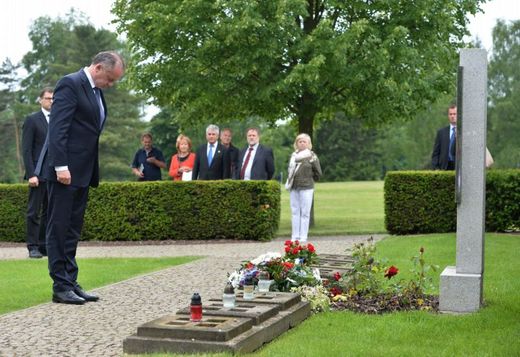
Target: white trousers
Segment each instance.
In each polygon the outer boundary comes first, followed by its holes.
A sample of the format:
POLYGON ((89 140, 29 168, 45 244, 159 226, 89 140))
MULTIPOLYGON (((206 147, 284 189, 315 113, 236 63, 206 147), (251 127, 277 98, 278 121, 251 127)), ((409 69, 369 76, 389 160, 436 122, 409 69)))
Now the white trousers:
POLYGON ((298 240, 305 242, 307 241, 308 235, 310 215, 313 197, 313 193, 314 189, 308 189, 304 190, 290 190, 290 202, 292 217, 292 232, 291 241, 298 240))

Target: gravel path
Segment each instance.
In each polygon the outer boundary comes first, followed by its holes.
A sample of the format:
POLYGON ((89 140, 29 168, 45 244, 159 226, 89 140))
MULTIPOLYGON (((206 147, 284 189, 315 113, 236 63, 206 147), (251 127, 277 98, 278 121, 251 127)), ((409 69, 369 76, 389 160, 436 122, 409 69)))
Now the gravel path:
MULTIPOLYGON (((122 339, 135 333, 137 326, 165 315, 170 314, 187 305, 193 292, 198 291, 203 298, 220 296, 225 283, 227 273, 236 269, 243 260, 250 259, 269 251, 282 251, 284 239, 277 239, 271 242, 263 243, 254 242, 182 243, 154 245, 79 245, 77 258, 100 257, 152 257, 198 255, 206 258, 186 264, 166 269, 93 290, 102 297, 100 301, 79 306, 48 303, 0 316, 0 356, 122 356, 122 339)), ((332 253, 341 254, 354 243, 366 240, 369 236, 344 236, 342 237, 319 237, 312 240, 319 253, 332 253)), ((0 246, 0 259, 27 259, 27 251, 24 245, 0 246)), ((383 237, 375 235, 375 241, 383 237)))

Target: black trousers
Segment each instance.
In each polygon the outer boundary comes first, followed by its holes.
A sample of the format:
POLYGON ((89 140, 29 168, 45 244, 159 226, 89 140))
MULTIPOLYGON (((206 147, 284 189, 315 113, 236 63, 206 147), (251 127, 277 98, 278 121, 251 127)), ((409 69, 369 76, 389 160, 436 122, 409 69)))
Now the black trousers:
POLYGON ((46 236, 47 240, 47 248, 49 272, 53 282, 53 292, 62 292, 72 290, 77 286, 78 267, 76 261, 76 251, 83 224, 85 210, 87 206, 89 187, 80 187, 62 184, 57 182, 49 181, 48 184, 48 216, 46 236))
POLYGON ((29 193, 26 217, 26 241, 28 250, 38 249, 42 252, 45 252, 46 246, 46 233, 47 211, 47 187, 46 182, 40 182, 37 187, 29 187, 29 193))

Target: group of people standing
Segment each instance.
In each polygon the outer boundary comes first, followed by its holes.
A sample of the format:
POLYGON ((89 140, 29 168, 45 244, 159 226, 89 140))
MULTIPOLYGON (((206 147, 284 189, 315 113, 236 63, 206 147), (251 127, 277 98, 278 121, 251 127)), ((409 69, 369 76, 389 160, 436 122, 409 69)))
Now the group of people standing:
MULTIPOLYGON (((209 125, 206 129, 206 143, 202 144, 193 153, 191 139, 182 134, 177 137, 176 143, 177 153, 172 156, 168 175, 175 181, 186 180, 220 180, 225 179, 248 180, 271 180, 275 172, 274 157, 272 149, 260 144, 260 129, 252 127, 247 129, 246 134, 247 144, 241 151, 232 144, 232 132, 228 127, 221 131, 217 125, 209 125)), ((320 163, 316 154, 311 151, 312 145, 310 136, 306 134, 300 134, 295 138, 294 149, 289 162, 287 182, 285 186, 290 192, 292 227, 291 239, 306 242, 308 237, 309 223, 314 191, 314 182, 318 180, 322 173, 320 163)), ((162 152, 151 145, 152 136, 148 133, 142 135, 143 148, 136 152, 132 166, 132 171, 142 181, 161 180, 160 169, 166 167, 162 152)))
MULTIPOLYGON (((191 139, 187 136, 182 134, 177 137, 176 144, 177 153, 172 156, 168 173, 174 181, 189 180, 219 180, 226 179, 249 180, 267 180, 272 179, 275 169, 273 151, 260 143, 260 130, 256 128, 248 128, 246 134, 247 146, 240 150, 232 144, 232 129, 226 128, 221 131, 217 125, 209 125, 206 129, 206 143, 202 144, 193 152, 191 139)), ((161 169, 166 167, 164 157, 161 151, 152 146, 152 138, 150 133, 144 133, 141 138, 142 148, 136 152, 132 165, 132 170, 140 181, 148 181, 161 180, 161 169)))
MULTIPOLYGON (((30 259, 48 256, 49 274, 53 281, 52 302, 80 305, 100 300, 98 296, 84 291, 78 281, 79 269, 76 260, 76 252, 81 233, 90 187, 97 187, 99 183, 99 137, 105 125, 108 112, 102 89, 111 88, 124 74, 125 66, 123 58, 116 52, 107 51, 96 54, 89 65, 60 79, 55 88, 44 88, 39 97, 41 109, 27 117, 24 123, 22 141, 24 161, 29 188, 29 200, 26 218, 27 226, 27 244, 30 259)), ((246 133, 247 145, 241 150, 232 145, 232 130, 224 129, 221 133, 217 125, 209 125, 206 129, 206 141, 193 152, 191 138, 180 134, 176 141, 177 153, 172 156, 168 173, 175 180, 217 180, 226 179, 249 180, 269 180, 273 178, 275 168, 273 151, 260 143, 260 129, 250 127, 246 133)), ((300 134, 295 140, 293 153, 289 165, 289 177, 286 187, 290 190, 293 234, 292 239, 306 242, 314 183, 321 176, 321 168, 308 135, 300 134)), ((143 147, 135 155, 131 170, 140 181, 161 180, 161 171, 166 165, 162 152, 154 146, 151 134, 143 134, 141 140, 143 147)))

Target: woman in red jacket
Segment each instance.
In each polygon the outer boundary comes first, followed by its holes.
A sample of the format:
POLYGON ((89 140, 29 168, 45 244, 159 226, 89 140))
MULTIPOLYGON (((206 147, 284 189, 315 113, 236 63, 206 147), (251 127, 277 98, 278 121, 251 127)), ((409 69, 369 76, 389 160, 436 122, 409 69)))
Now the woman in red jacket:
POLYGON ((190 138, 182 134, 178 136, 176 142, 177 154, 173 155, 171 161, 170 165, 169 174, 173 179, 174 181, 178 181, 182 180, 184 181, 191 180, 191 174, 194 164, 195 158, 195 154, 191 152, 192 144, 190 138))

